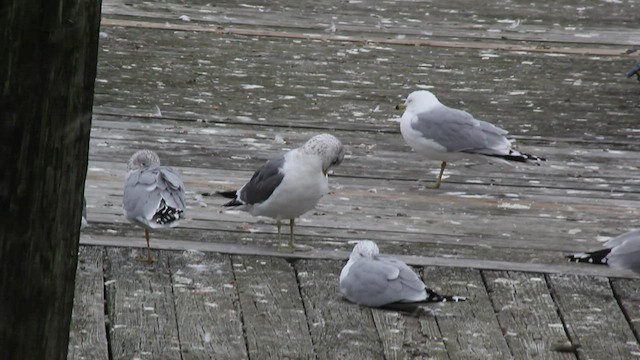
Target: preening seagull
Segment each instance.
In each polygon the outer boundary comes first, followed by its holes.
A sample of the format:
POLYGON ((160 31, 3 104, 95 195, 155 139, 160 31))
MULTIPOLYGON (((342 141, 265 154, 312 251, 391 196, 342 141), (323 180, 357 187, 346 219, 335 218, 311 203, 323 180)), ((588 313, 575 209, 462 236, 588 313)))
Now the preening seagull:
POLYGON ((133 154, 128 163, 128 171, 125 182, 123 201, 123 207, 125 218, 129 221, 144 228, 147 245, 147 256, 146 261, 153 262, 149 245, 150 239, 149 230, 154 229, 170 228, 177 226, 186 208, 185 201, 185 189, 183 181, 179 173, 169 167, 160 165, 160 159, 155 152, 148 150, 142 150, 133 154))
POLYGON ((467 297, 442 295, 426 287, 424 283, 416 273, 405 263, 395 258, 379 254, 379 249, 373 241, 364 240, 358 242, 354 247, 347 263, 342 270, 340 276, 340 291, 346 299, 354 303, 371 307, 379 307, 419 314, 424 310, 423 305, 430 302, 465 301, 467 297))
POLYGON ((603 249, 590 252, 572 254, 565 257, 572 262, 581 262, 605 265, 615 269, 626 270, 630 270, 640 274, 640 230, 635 230, 620 235, 606 242, 603 249))
POLYGON ((405 102, 396 106, 397 110, 405 110, 401 119, 401 132, 406 143, 416 151, 429 159, 441 161, 441 168, 435 184, 426 186, 432 188, 439 188, 444 170, 448 162, 464 158, 479 158, 508 164, 512 162, 534 163, 539 165, 543 158, 517 151, 511 148, 511 141, 506 138, 507 131, 487 122, 475 118, 470 114, 464 111, 448 107, 439 102, 435 95, 425 90, 413 91, 407 98, 405 102))
POLYGON ((230 199, 234 199, 223 205, 227 207, 234 207, 247 212, 254 216, 266 216, 276 219, 279 244, 281 235, 281 220, 289 219, 290 231, 290 239, 287 247, 279 246, 280 251, 295 251, 295 237, 294 233, 295 219, 315 207, 320 199, 328 192, 328 181, 327 172, 333 166, 339 165, 343 160, 345 153, 342 143, 335 137, 329 134, 321 134, 313 137, 300 147, 289 151, 283 155, 269 160, 253 174, 252 178, 237 191, 220 191, 216 193, 230 199))

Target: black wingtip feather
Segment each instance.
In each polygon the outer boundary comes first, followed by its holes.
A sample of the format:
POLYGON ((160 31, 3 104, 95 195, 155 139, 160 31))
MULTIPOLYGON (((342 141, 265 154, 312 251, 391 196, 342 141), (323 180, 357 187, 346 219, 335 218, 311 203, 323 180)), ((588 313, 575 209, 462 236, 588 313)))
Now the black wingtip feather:
POLYGON ((465 297, 461 296, 441 295, 430 289, 426 289, 427 293, 427 298, 424 302, 458 302, 465 301, 468 299, 465 297))
POLYGON ((216 191, 215 194, 226 198, 235 199, 237 195, 237 191, 233 190, 234 191, 216 191))
POLYGON ((607 248, 591 252, 582 253, 578 253, 565 256, 570 262, 578 262, 596 264, 603 265, 607 265, 607 261, 606 257, 611 251, 611 249, 607 248))
POLYGON ((526 153, 521 153, 511 150, 510 154, 506 155, 493 155, 491 156, 504 159, 510 161, 526 163, 530 162, 534 162, 538 164, 543 161, 546 161, 546 158, 540 157, 526 153))

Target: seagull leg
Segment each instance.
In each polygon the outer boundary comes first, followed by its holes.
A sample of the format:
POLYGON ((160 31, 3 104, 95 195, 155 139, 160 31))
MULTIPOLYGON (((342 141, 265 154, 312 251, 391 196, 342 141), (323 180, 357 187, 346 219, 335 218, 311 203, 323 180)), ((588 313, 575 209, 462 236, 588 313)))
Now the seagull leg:
POLYGON ((145 258, 140 259, 141 262, 152 264, 155 261, 152 256, 150 248, 150 235, 149 230, 145 228, 145 237, 147 245, 147 257, 145 258))
POLYGON ((294 225, 294 219, 290 219, 290 237, 289 242, 287 246, 283 246, 280 242, 280 245, 277 251, 291 253, 295 252, 294 237, 293 229, 294 225))
POLYGON ((425 185, 425 188, 434 189, 439 189, 441 184, 441 180, 445 169, 447 164, 446 161, 442 161, 441 166, 440 172, 435 183, 433 184, 429 184, 425 185))
POLYGON ((294 224, 295 219, 293 218, 291 219, 290 220, 290 235, 289 246, 294 252, 295 250, 295 239, 294 230, 295 222, 294 224))

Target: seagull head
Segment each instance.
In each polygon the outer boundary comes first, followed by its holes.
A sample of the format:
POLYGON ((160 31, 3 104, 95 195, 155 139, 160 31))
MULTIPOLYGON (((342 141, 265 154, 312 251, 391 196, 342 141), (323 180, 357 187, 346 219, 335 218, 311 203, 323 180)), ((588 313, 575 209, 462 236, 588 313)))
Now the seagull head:
POLYGON ((132 155, 128 162, 128 171, 131 171, 141 169, 146 169, 151 167, 160 165, 160 160, 157 154, 150 150, 144 150, 138 151, 132 155))
POLYGON ((429 91, 425 90, 413 91, 415 92, 410 93, 405 102, 396 106, 396 110, 403 110, 415 112, 420 112, 428 110, 440 104, 439 100, 438 100, 434 94, 429 91))
POLYGON ((305 153, 312 154, 319 156, 322 162, 322 172, 326 175, 330 167, 339 165, 343 161, 345 154, 344 146, 342 144, 334 135, 324 133, 324 134, 316 135, 306 142, 302 149, 305 153))
POLYGON ((372 258, 379 254, 379 250, 375 242, 368 240, 363 240, 358 242, 354 247, 350 256, 350 260, 356 260, 362 258, 372 258))

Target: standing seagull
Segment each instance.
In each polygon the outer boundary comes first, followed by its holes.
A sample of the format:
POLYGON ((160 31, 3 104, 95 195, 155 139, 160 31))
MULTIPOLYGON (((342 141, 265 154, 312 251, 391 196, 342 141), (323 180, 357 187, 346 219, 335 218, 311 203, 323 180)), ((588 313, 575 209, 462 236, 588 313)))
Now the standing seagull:
POLYGON ((373 241, 365 240, 359 242, 355 245, 347 263, 342 270, 340 276, 340 290, 344 297, 354 303, 371 307, 379 307, 419 314, 423 309, 422 305, 430 302, 465 301, 467 297, 440 295, 427 287, 416 273, 405 263, 397 259, 379 254, 379 249, 373 241))
POLYGON ((123 204, 125 218, 129 221, 144 228, 148 251, 146 262, 153 262, 149 242, 149 230, 154 229, 176 227, 185 209, 185 188, 181 176, 170 167, 160 165, 160 159, 155 152, 148 150, 142 150, 135 153, 128 161, 128 171, 125 182, 123 204))
POLYGON ((637 76, 638 81, 640 81, 640 63, 637 63, 635 67, 630 70, 626 75, 627 78, 630 78, 635 75, 637 76))
POLYGON ((281 235, 281 220, 289 218, 290 232, 290 239, 286 249, 280 244, 279 251, 295 252, 294 225, 295 219, 315 207, 320 199, 328 192, 328 180, 327 173, 330 167, 339 165, 342 161, 345 153, 342 143, 335 137, 329 134, 321 134, 313 137, 301 147, 289 151, 283 155, 268 161, 254 173, 251 179, 237 191, 225 191, 216 193, 232 200, 222 206, 234 207, 247 212, 254 216, 266 216, 276 219, 279 244, 281 235))
POLYGON ((464 111, 448 107, 440 103, 434 94, 428 91, 423 90, 412 92, 407 98, 405 103, 397 105, 395 109, 404 110, 401 121, 401 132, 404 139, 415 151, 424 155, 428 158, 441 161, 441 168, 435 184, 428 185, 425 187, 439 189, 443 173, 448 162, 464 158, 483 158, 509 164, 509 162, 532 162, 538 164, 546 159, 521 152, 511 149, 511 142, 505 137, 506 131, 487 122, 476 119, 470 114, 464 111))
POLYGON ((583 253, 578 253, 566 256, 571 262, 581 262, 605 265, 615 269, 625 269, 640 273, 640 230, 634 230, 618 236, 608 241, 604 245, 604 249, 583 253))
POLYGON ((88 226, 87 214, 86 205, 86 197, 83 197, 83 204, 81 221, 80 230, 82 230, 88 226))

